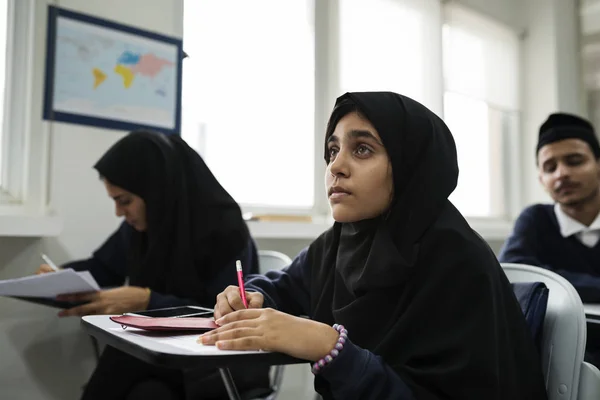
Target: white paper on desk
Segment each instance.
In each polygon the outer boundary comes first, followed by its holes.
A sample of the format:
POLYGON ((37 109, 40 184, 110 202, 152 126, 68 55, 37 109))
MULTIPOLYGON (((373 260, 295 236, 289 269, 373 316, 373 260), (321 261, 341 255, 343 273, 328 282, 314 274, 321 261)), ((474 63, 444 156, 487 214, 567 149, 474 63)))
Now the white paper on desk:
POLYGON ((244 351, 222 350, 219 349, 215 346, 207 346, 197 343, 200 333, 175 335, 172 332, 168 334, 154 331, 150 332, 141 329, 131 328, 124 329, 120 327, 116 328, 111 328, 112 331, 122 336, 132 338, 136 336, 143 336, 162 345, 172 346, 186 350, 195 355, 222 355, 245 354, 250 354, 265 353, 259 350, 255 351, 243 350, 244 351))
POLYGON ((101 290, 89 271, 77 272, 71 269, 65 269, 55 272, 0 281, 0 296, 40 297, 49 298, 53 298, 60 294, 96 291, 101 290))

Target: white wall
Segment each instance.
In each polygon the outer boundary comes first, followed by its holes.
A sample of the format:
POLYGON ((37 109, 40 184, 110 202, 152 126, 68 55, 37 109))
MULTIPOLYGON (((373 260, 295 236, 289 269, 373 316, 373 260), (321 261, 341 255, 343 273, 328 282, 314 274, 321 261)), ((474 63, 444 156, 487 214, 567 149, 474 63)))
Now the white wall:
MULTIPOLYGON (((123 134, 118 132, 65 124, 54 124, 50 132, 52 147, 50 179, 51 183, 50 193, 53 206, 64 219, 64 228, 59 237, 42 239, 0 238, 0 279, 21 276, 33 271, 39 263, 38 254, 43 250, 58 262, 88 256, 117 225, 111 205, 92 167, 101 154, 123 134)), ((527 28, 528 34, 525 40, 524 69, 525 75, 523 141, 524 189, 526 202, 544 199, 533 171, 533 150, 539 124, 551 112, 557 109, 575 111, 579 109, 578 96, 577 48, 575 29, 574 0, 459 0, 463 3, 517 28, 527 28), (526 3, 526 12, 519 10, 526 3)), ((0 399, 76 399, 94 366, 89 338, 79 328, 79 321, 74 319, 59 319, 55 317, 56 310, 30 305, 23 302, 0 298, 0 399)), ((182 0, 60 0, 61 6, 172 35, 182 35, 182 0)), ((287 370, 285 398, 309 398, 312 382, 307 367, 294 367, 287 370)), ((40 65, 37 90, 41 99, 43 76, 45 23, 46 19, 44 1, 36 0, 38 4, 39 47, 36 53, 36 64, 40 65)), ((310 241, 277 239, 258 241, 261 248, 280 250, 292 257, 310 241)), ((496 251, 502 243, 494 242, 492 246, 496 251)), ((33 111, 36 119, 42 109, 33 111)))

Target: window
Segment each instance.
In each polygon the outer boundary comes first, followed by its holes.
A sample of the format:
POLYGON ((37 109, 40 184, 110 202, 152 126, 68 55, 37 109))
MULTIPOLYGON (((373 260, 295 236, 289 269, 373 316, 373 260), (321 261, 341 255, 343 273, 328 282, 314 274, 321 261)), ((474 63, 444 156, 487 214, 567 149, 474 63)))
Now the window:
POLYGON ((508 149, 513 147, 518 125, 519 107, 519 38, 516 32, 496 22, 456 5, 451 4, 445 7, 445 23, 443 30, 444 118, 454 136, 457 147, 460 174, 457 188, 450 198, 462 213, 471 217, 508 217, 511 186, 506 182, 512 177, 506 176, 511 166, 508 149))
POLYGON ((26 129, 29 117, 26 110, 29 99, 26 93, 27 83, 31 77, 28 73, 28 67, 31 60, 27 60, 30 49, 29 42, 30 36, 27 28, 21 24, 27 23, 32 10, 30 1, 0 0, 0 66, 0 197, 0 204, 13 206, 26 204, 26 199, 23 193, 27 191, 26 158, 24 143, 29 133, 26 129), (20 102, 8 101, 14 93, 19 93, 20 102))
POLYGON ((187 0, 184 4, 184 34, 186 51, 190 56, 184 63, 183 136, 204 158, 215 175, 236 200, 245 207, 312 211, 323 201, 322 178, 318 178, 323 162, 319 151, 326 120, 336 97, 345 91, 366 90, 394 90, 420 100, 437 112, 441 112, 441 12, 438 0, 341 0, 333 2, 262 0, 251 2, 244 0, 187 0))
MULTIPOLYGON (((36 20, 38 2, 33 0, 0 0, 0 154, 0 216, 9 215, 45 216, 47 213, 49 142, 50 129, 48 124, 44 124, 41 119, 41 108, 43 69, 39 70, 45 55, 43 48, 36 48, 34 38, 39 25, 36 20), (7 101, 7 99, 18 99, 18 101, 7 101)), ((44 8, 48 5, 39 4, 44 8)))
POLYGON ((190 57, 184 61, 183 86, 184 90, 182 135, 189 144, 201 153, 207 164, 221 183, 238 202, 246 206, 311 210, 314 202, 314 162, 315 57, 312 1, 300 0, 289 1, 273 0, 186 0, 185 4, 184 23, 185 48, 190 57))
POLYGON ((441 110, 441 59, 441 12, 438 0, 339 0, 339 9, 340 93, 351 91, 393 91, 410 97, 422 103, 438 114, 441 110))
POLYGON ((203 157, 221 183, 245 209, 251 211, 318 213, 327 209, 323 185, 322 141, 327 118, 337 96, 348 91, 390 90, 412 97, 445 119, 453 133, 457 144, 460 170, 459 185, 450 200, 468 217, 508 217, 510 186, 505 182, 515 177, 505 171, 519 122, 518 86, 519 40, 516 33, 500 24, 453 4, 442 7, 440 0, 296 0, 292 1, 270 0, 185 0, 184 19, 185 50, 190 56, 184 63, 183 136, 203 157))

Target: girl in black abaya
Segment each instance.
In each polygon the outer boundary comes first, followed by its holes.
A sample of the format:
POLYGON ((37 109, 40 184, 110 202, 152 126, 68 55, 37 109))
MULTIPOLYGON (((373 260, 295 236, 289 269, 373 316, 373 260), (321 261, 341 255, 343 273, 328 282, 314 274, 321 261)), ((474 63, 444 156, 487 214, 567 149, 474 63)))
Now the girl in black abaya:
POLYGON ((510 285, 491 249, 470 227, 448 198, 456 186, 458 171, 455 144, 445 123, 421 104, 395 93, 376 92, 372 93, 348 93, 338 98, 327 128, 325 146, 326 184, 335 224, 298 255, 289 268, 250 278, 247 286, 250 309, 244 310, 236 288, 229 288, 217 296, 215 312, 220 328, 199 338, 206 345, 214 344, 223 349, 263 349, 281 352, 313 362, 321 360, 321 365, 315 368, 315 389, 326 399, 371 399, 540 400, 546 397, 540 362, 532 337, 510 285))
MULTIPOLYGON (((59 316, 78 316, 94 314, 118 314, 141 310, 186 305, 214 306, 214 296, 229 285, 237 283, 235 261, 241 260, 247 274, 258 271, 258 261, 255 247, 237 204, 218 182, 199 155, 178 136, 168 136, 154 132, 138 131, 129 134, 112 146, 94 166, 99 173, 109 196, 115 201, 116 215, 125 218, 119 229, 87 260, 71 262, 62 267, 78 270, 89 270, 101 287, 113 287, 93 293, 60 296, 60 300, 86 303, 60 312, 59 316)), ((227 398, 225 388, 216 370, 180 371, 154 367, 108 346, 85 389, 82 399, 142 399, 146 398, 201 399, 227 398)), ((269 387, 267 368, 249 370, 233 369, 234 379, 241 390, 269 387)), ((47 266, 42 266, 39 272, 50 272, 47 266)))

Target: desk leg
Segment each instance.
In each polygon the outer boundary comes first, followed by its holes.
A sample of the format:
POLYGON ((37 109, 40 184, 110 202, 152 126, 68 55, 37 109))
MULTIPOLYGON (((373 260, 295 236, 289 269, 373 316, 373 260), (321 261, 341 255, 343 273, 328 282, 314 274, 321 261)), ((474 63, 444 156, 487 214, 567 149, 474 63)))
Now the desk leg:
POLYGON ((230 400, 241 400, 238 392, 230 372, 228 368, 218 368, 222 379, 227 391, 230 400))
POLYGON ((94 354, 96 359, 96 363, 98 363, 101 355, 100 349, 98 341, 95 337, 91 336, 90 336, 94 350, 94 354))

